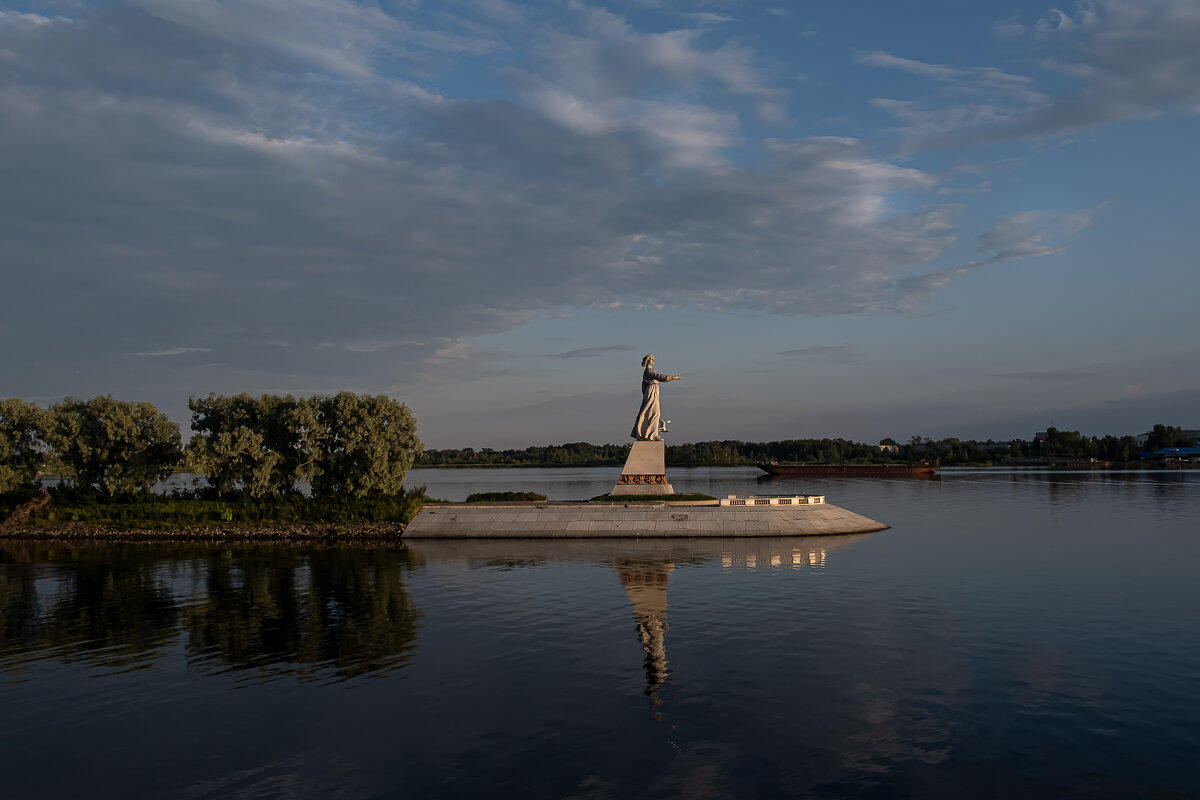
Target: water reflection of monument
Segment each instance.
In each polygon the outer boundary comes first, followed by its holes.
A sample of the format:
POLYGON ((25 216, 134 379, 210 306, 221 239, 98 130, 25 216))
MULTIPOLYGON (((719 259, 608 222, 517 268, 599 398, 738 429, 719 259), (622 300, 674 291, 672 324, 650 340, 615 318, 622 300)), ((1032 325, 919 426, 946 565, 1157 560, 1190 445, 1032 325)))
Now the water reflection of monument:
POLYGON ((666 681, 667 669, 665 639, 668 628, 666 613, 667 605, 667 582, 675 566, 673 562, 643 561, 616 559, 613 564, 633 607, 643 650, 646 656, 644 662, 647 684, 645 692, 657 703, 656 690, 666 681))
POLYGON ((655 705, 661 702, 657 692, 666 683, 669 672, 666 652, 668 583, 678 563, 693 564, 719 561, 723 571, 758 570, 807 570, 825 567, 828 551, 865 538, 868 534, 769 538, 691 539, 569 539, 421 540, 408 543, 417 559, 427 564, 465 564, 469 567, 490 568, 501 566, 512 568, 535 567, 551 562, 611 563, 631 604, 643 653, 647 694, 655 705))

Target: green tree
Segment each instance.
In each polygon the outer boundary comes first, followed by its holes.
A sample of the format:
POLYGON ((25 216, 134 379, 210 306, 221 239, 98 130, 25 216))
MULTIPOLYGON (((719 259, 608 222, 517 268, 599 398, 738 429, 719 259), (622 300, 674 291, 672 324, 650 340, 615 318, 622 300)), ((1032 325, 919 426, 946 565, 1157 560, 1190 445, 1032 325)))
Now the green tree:
POLYGON ((217 433, 211 436, 194 435, 187 448, 187 462, 190 469, 203 475, 219 494, 226 495, 240 489, 253 497, 275 492, 280 488, 273 479, 276 468, 282 459, 280 455, 265 448, 263 434, 245 426, 240 426, 231 431, 217 433))
POLYGON ((342 392, 334 396, 315 398, 316 422, 315 436, 319 453, 312 481, 313 494, 317 496, 347 495, 359 498, 372 493, 396 494, 402 491, 405 475, 423 446, 416 434, 416 421, 407 406, 385 395, 359 395, 349 392, 342 392))
POLYGON ((32 484, 45 457, 41 436, 41 429, 45 421, 46 412, 37 406, 15 398, 0 399, 0 493, 32 484))
POLYGON ((293 489, 297 483, 311 481, 314 471, 319 424, 316 418, 317 405, 314 401, 286 396, 263 395, 256 398, 244 393, 234 396, 210 395, 206 398, 188 398, 194 434, 187 449, 189 467, 201 473, 222 495, 241 490, 254 497, 293 489))
POLYGON ((1109 435, 1102 438, 1099 442, 1099 448, 1100 458, 1107 461, 1120 462, 1138 461, 1140 449, 1137 444, 1135 436, 1127 436, 1117 437, 1109 435))
POLYGON ((1191 447, 1195 442, 1186 435, 1180 427, 1155 424, 1146 443, 1146 450, 1152 452, 1163 448, 1184 447, 1191 447))
POLYGON ((43 437, 67 466, 74 468, 76 485, 91 487, 106 495, 126 494, 139 490, 147 492, 153 483, 170 475, 180 465, 182 453, 179 427, 149 403, 120 401, 107 395, 84 401, 70 397, 50 409, 43 437))

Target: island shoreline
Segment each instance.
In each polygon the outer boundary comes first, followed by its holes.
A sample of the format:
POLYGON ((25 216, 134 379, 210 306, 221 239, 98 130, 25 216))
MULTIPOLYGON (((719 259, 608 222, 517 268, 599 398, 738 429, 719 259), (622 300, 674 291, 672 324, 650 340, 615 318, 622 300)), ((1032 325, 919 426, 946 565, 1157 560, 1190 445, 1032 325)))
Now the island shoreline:
POLYGON ((162 542, 204 541, 237 542, 278 542, 282 541, 309 542, 399 542, 407 526, 400 522, 344 523, 301 523, 259 526, 236 526, 228 525, 165 529, 108 527, 100 524, 79 522, 63 522, 44 526, 23 526, 0 533, 0 542, 28 540, 162 542))

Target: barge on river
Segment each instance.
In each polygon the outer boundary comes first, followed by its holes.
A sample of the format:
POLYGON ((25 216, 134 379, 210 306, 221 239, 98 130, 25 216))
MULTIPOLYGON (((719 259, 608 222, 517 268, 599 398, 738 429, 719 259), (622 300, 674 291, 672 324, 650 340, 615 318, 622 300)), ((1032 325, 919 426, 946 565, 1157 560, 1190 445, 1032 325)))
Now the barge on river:
POLYGON ((939 461, 930 462, 893 464, 889 463, 863 464, 835 463, 806 463, 782 464, 773 461, 757 463, 758 468, 774 476, 789 477, 809 477, 832 476, 859 477, 929 477, 934 475, 940 467, 939 461))

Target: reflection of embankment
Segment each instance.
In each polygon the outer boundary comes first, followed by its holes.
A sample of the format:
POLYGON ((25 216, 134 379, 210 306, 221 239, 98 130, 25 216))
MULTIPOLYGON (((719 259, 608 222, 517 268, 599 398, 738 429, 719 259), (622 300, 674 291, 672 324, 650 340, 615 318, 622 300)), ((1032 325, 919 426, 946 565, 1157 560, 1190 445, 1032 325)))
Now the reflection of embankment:
POLYGON ((406 545, 422 562, 430 564, 465 564, 469 567, 521 566, 560 562, 615 563, 619 560, 642 561, 650 559, 663 563, 700 563, 720 559, 725 566, 806 566, 812 558, 821 559, 820 554, 864 539, 873 534, 845 534, 829 536, 715 538, 577 539, 472 539, 412 540, 406 545))
POLYGON ((155 548, 115 543, 74 544, 8 541, 0 543, 0 651, 10 656, 1 667, 45 657, 108 666, 148 665, 183 638, 191 665, 203 669, 239 669, 304 675, 333 670, 338 678, 391 669, 405 662, 414 649, 420 614, 407 592, 403 575, 413 565, 411 552, 399 547, 238 546, 220 549, 203 545, 178 545, 155 548))

